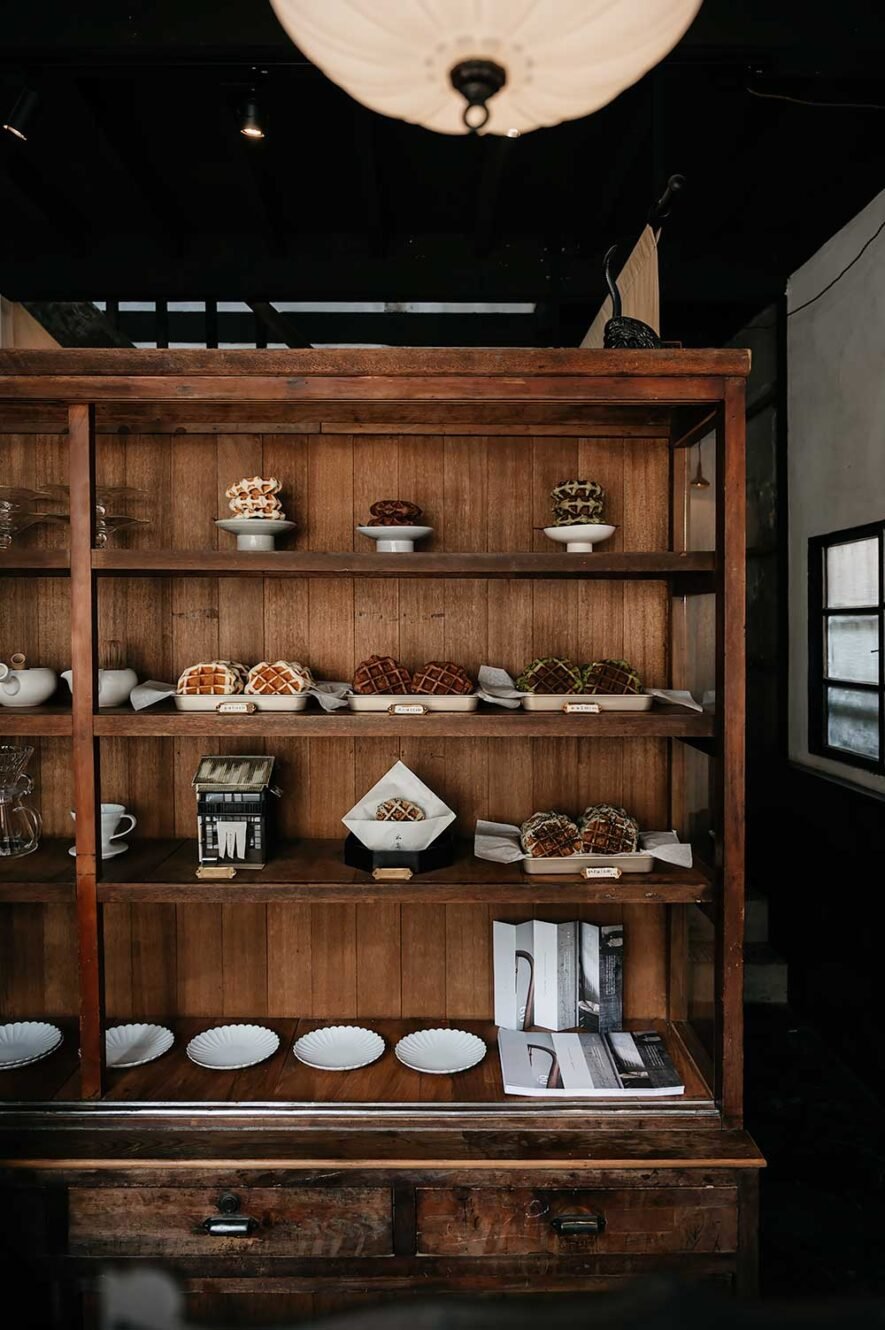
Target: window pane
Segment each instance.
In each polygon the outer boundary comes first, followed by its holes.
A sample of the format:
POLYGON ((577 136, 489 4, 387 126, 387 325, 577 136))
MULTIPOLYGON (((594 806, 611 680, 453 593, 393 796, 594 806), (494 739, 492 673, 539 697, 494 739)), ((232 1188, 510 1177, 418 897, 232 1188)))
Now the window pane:
POLYGON ((878 542, 874 537, 868 539, 829 546, 826 551, 826 605, 831 608, 875 605, 879 603, 879 590, 877 566, 878 542))
POLYGON ((879 703, 877 694, 855 690, 829 687, 827 691, 827 741, 829 746, 873 759, 879 758, 879 703))
POLYGON ((827 674, 835 678, 875 683, 879 680, 879 661, 878 618, 873 616, 838 615, 829 617, 827 621, 827 674))

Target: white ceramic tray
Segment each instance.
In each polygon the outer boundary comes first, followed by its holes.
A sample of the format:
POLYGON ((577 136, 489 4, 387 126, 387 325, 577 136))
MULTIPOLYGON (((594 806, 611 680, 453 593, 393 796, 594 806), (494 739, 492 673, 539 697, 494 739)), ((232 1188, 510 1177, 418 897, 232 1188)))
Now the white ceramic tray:
MULTIPOLYGON (((462 695, 405 694, 395 695, 367 694, 348 694, 347 701, 351 710, 358 712, 388 712, 393 707, 422 707, 426 711, 455 712, 470 712, 476 710, 479 701, 478 694, 462 695)), ((413 710, 402 712, 391 712, 391 714, 421 714, 413 710)))
POLYGON ((563 711, 568 705, 573 707, 589 704, 596 704, 600 711, 629 712, 644 712, 650 710, 655 699, 649 694, 527 694, 521 698, 521 706, 527 711, 546 712, 563 711))
POLYGON ((279 1036, 268 1028, 250 1024, 232 1024, 213 1028, 203 1032, 191 1039, 186 1048, 188 1058, 203 1068, 217 1070, 232 1070, 257 1065, 275 1053, 279 1046, 279 1036))
POLYGON ((652 871, 654 859, 652 852, 638 851, 631 853, 608 855, 602 854, 528 858, 522 860, 522 867, 524 872, 531 875, 580 875, 585 867, 602 868, 620 868, 623 873, 646 873, 652 871))
POLYGON ((322 1070, 348 1071, 369 1065, 377 1060, 385 1050, 385 1041, 375 1032, 362 1027, 337 1025, 311 1031, 296 1041, 293 1050, 296 1059, 312 1068, 322 1070))
POLYGON ((158 1058, 174 1045, 174 1036, 171 1030, 160 1025, 143 1023, 128 1023, 109 1028, 105 1034, 106 1060, 108 1068, 127 1068, 147 1064, 158 1058))
POLYGON ((35 1021, 19 1021, 0 1026, 0 1070, 13 1069, 41 1060, 56 1050, 62 1042, 62 1031, 56 1026, 45 1022, 35 1021))
POLYGON ((402 1038, 395 1047, 395 1054, 402 1063, 411 1069, 422 1073, 439 1075, 452 1074, 469 1069, 480 1062, 485 1056, 487 1049, 485 1042, 474 1034, 460 1030, 445 1028, 417 1031, 402 1038))
MULTIPOLYGON (((307 693, 287 696, 267 695, 256 695, 241 693, 228 695, 184 696, 174 695, 175 705, 180 711, 205 712, 216 711, 221 703, 252 703, 258 711, 294 712, 305 710, 308 698, 307 693)), ((237 715, 237 711, 228 714, 237 715)))

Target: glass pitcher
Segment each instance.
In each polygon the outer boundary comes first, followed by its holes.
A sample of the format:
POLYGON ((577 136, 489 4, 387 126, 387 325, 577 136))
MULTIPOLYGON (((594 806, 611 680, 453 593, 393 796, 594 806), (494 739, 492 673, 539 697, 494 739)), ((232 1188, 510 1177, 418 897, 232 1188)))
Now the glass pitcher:
POLYGON ((42 827, 40 814, 24 800, 33 790, 33 782, 23 771, 34 752, 33 747, 0 745, 0 857, 19 857, 29 854, 37 848, 42 827))

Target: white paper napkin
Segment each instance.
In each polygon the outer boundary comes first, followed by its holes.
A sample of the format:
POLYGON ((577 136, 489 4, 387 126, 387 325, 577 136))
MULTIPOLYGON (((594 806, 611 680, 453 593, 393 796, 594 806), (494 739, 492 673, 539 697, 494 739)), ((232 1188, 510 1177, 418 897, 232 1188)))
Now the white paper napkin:
MULTIPOLYGON (((474 847, 475 857, 493 862, 512 863, 528 858, 521 846, 519 828, 513 825, 478 820, 476 824, 474 847)), ((652 853, 657 860, 680 867, 691 867, 693 862, 691 845, 679 841, 675 831, 660 831, 656 832, 640 832, 639 847, 640 852, 652 853)))
POLYGON ((479 669, 477 692, 482 700, 512 709, 519 708, 521 698, 526 695, 515 688, 514 680, 507 671, 502 668, 483 665, 479 669))
POLYGON ((148 680, 135 686, 130 694, 129 699, 133 707, 137 711, 156 704, 175 693, 176 685, 153 680, 148 680))
POLYGON ((397 761, 389 770, 342 819, 350 831, 370 850, 398 850, 419 851, 427 848, 455 819, 455 813, 401 761, 397 761), (406 798, 421 807, 425 814, 424 820, 416 822, 376 821, 375 814, 378 804, 392 798, 406 798))

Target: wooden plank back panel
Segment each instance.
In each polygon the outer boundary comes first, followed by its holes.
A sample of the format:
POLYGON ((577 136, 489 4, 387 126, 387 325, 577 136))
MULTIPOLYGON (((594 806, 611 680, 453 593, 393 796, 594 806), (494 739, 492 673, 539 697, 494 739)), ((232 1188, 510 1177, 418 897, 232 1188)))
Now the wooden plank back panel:
MULTIPOLYGON (((457 436, 440 434, 196 434, 101 440, 100 479, 150 490, 150 525, 118 537, 122 545, 228 549, 233 541, 210 520, 226 511, 225 487, 245 474, 278 476, 286 513, 297 521, 291 547, 331 551, 370 548, 354 528, 368 520, 370 504, 381 497, 410 498, 421 506, 434 534, 422 548, 452 551, 549 550, 550 490, 557 481, 579 475, 599 479, 607 490, 607 515, 618 527, 610 549, 665 549, 668 541, 669 465, 664 439, 536 435, 457 436)), ((668 597, 665 583, 546 580, 343 579, 106 579, 101 586, 102 639, 118 637, 141 674, 173 680, 186 664, 213 657, 306 659, 320 678, 349 678, 358 659, 388 651, 413 669, 430 659, 450 658, 474 672, 485 662, 517 672, 535 655, 563 654, 582 661, 609 654, 630 658, 650 684, 667 684, 668 597)), ((421 907, 390 905, 107 907, 109 1005, 121 1015, 163 1008, 192 1015, 314 1015, 487 1017, 491 1012, 490 909, 483 905, 421 907), (150 952, 164 957, 152 974, 142 958, 150 952)), ((668 825, 669 782, 666 741, 399 739, 393 730, 389 739, 275 740, 281 834, 341 837, 341 815, 400 757, 457 810, 462 834, 481 816, 518 822, 537 808, 559 805, 576 814, 590 801, 624 802, 647 827, 668 825)), ((105 789, 132 806, 146 834, 192 835, 195 815, 191 777, 203 751, 266 751, 261 741, 158 740, 106 741, 105 789)), ((636 906, 609 910, 627 923, 637 954, 660 953, 626 995, 630 1016, 666 1014, 665 911, 636 906)))

